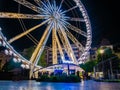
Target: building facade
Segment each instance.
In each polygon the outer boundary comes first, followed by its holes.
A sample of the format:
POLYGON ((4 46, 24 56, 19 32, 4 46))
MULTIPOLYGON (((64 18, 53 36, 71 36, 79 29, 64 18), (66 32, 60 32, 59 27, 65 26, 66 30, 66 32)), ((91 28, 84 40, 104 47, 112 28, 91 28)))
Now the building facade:
MULTIPOLYGON (((46 47, 45 49, 46 53, 45 57, 46 55, 45 60, 46 62, 47 60, 47 66, 49 66, 53 64, 52 57, 52 48, 50 47, 46 47)), ((75 45, 73 44, 71 45, 76 58, 76 59, 80 59, 79 58, 82 53, 81 50, 75 45)), ((57 57, 58 63, 56 64, 62 64, 63 63, 59 52, 57 49, 57 57)), ((69 61, 70 59, 65 51, 65 48, 62 48, 64 53, 65 59, 69 61)))

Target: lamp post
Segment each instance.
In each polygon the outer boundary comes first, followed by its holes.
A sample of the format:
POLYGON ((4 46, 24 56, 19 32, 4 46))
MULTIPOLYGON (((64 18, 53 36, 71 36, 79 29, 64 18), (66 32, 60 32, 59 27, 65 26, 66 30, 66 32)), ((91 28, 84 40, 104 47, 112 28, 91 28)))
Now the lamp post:
POLYGON ((68 75, 69 77, 70 73, 69 63, 67 65, 68 71, 68 75))
POLYGON ((111 79, 113 79, 113 74, 112 65, 111 58, 110 61, 110 67, 111 79))
POLYGON ((102 62, 101 60, 102 64, 102 68, 103 76, 104 78, 104 64, 103 59, 104 49, 100 49, 101 58, 102 62))

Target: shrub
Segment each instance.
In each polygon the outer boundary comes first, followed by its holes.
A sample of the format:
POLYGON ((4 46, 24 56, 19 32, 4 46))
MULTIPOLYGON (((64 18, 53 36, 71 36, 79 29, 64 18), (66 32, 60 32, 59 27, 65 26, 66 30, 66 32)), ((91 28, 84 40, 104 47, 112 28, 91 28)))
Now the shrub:
POLYGON ((62 75, 58 76, 60 75, 56 76, 58 75, 54 76, 54 75, 49 77, 45 75, 41 76, 37 81, 41 81, 54 82, 80 82, 81 81, 80 77, 79 77, 75 75, 70 75, 68 76, 62 75))

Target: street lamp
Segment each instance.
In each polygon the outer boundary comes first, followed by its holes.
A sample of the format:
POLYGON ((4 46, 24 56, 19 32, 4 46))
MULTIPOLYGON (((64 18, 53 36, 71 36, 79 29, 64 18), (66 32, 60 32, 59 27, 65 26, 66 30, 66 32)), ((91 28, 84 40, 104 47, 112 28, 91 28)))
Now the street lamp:
POLYGON ((101 58, 102 62, 101 60, 102 64, 102 68, 103 76, 104 78, 104 66, 103 59, 104 49, 100 49, 100 51, 99 51, 101 55, 101 58))
POLYGON ((100 49, 100 54, 102 55, 104 53, 104 49, 100 49))

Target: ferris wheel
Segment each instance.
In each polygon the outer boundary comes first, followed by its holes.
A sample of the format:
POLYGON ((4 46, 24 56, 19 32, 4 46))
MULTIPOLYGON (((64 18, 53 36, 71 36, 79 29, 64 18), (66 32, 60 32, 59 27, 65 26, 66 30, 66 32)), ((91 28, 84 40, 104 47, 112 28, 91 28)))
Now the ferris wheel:
POLYGON ((18 5, 29 9, 30 10, 31 10, 38 14, 29 14, 25 12, 23 13, 20 12, 20 7, 19 8, 18 12, 15 13, 11 12, 0 12, 0 18, 4 19, 5 18, 14 19, 18 19, 21 25, 23 31, 24 32, 20 33, 9 40, 3 39, 7 41, 4 42, 7 43, 7 47, 11 49, 13 52, 14 53, 21 58, 24 59, 24 58, 11 47, 11 43, 12 43, 26 36, 33 41, 34 44, 35 42, 36 47, 29 61, 29 62, 33 64, 33 66, 37 65, 38 62, 49 38, 51 38, 52 50, 52 58, 53 64, 57 64, 57 52, 61 53, 60 54, 61 59, 63 63, 68 63, 68 62, 76 64, 79 64, 86 59, 84 58, 86 57, 91 46, 92 38, 91 26, 87 12, 85 8, 80 0, 34 0, 31 2, 30 2, 26 0, 12 0, 19 4, 18 5), (27 19, 31 20, 33 19, 38 20, 41 22, 39 24, 34 26, 34 27, 27 29, 26 28, 23 21, 27 19), (30 34, 32 33, 30 32, 35 32, 38 28, 43 31, 43 33, 39 40, 36 40, 36 38, 30 34), (71 45, 73 44, 80 49, 81 54, 78 60, 76 57, 71 45), (64 47, 65 51, 70 59, 70 61, 66 61, 66 60, 63 49, 64 47), (84 41, 84 45, 82 42, 82 37, 84 41))

